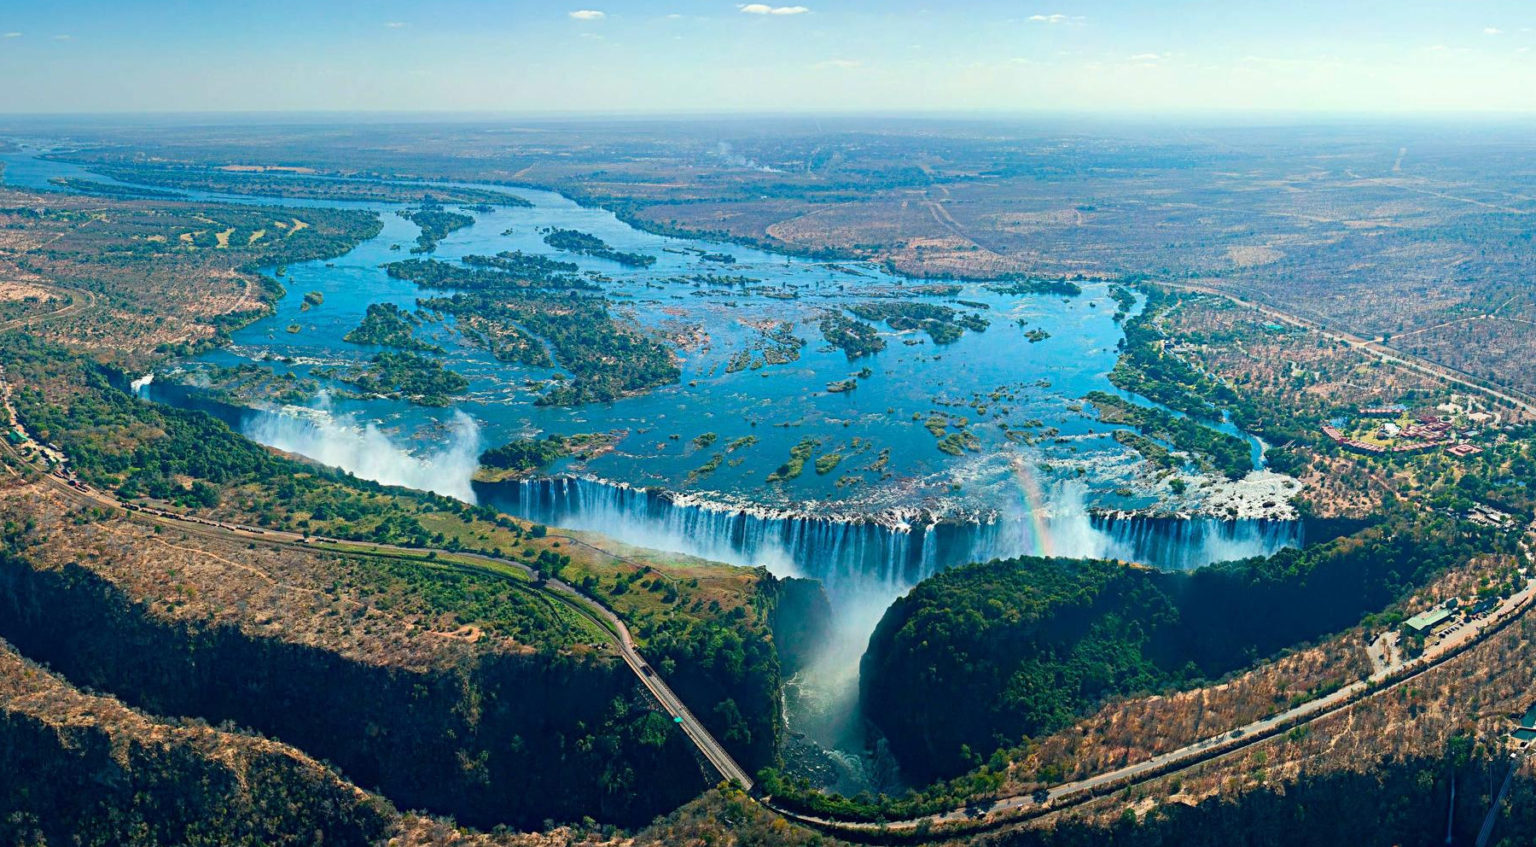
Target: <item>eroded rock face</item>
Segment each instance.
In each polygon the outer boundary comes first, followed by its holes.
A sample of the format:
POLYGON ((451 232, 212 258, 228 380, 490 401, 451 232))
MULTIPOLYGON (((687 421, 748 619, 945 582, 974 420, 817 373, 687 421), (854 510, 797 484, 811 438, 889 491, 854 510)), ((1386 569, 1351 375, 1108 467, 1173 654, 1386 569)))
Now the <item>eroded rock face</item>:
POLYGON ((0 768, 8 777, 0 782, 0 807, 8 811, 0 826, 0 838, 9 843, 231 843, 246 838, 270 844, 368 845, 384 837, 396 814, 387 804, 347 783, 318 762, 279 742, 192 724, 161 721, 127 707, 111 697, 83 693, 58 676, 23 659, 10 645, 0 640, 0 768))
POLYGON ((83 566, 39 567, 10 555, 0 566, 0 632, 31 658, 48 663, 77 685, 109 692, 148 712, 237 724, 286 742, 336 765, 355 784, 375 788, 399 806, 453 816, 464 823, 488 828, 502 823, 528 828, 545 821, 594 817, 618 823, 641 823, 687 800, 707 784, 685 739, 645 702, 629 669, 605 657, 465 649, 461 643, 452 662, 413 667, 361 661, 319 645, 251 634, 238 624, 167 619, 102 576, 83 566))

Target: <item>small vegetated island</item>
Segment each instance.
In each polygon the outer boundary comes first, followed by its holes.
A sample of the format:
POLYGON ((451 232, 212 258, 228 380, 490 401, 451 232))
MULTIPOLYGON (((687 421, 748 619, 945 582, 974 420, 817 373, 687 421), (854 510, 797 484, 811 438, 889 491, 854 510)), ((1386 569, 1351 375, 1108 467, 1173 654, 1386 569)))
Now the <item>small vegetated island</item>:
POLYGON ((1064 277, 1053 279, 1016 276, 1005 276, 1001 282, 987 285, 988 289, 996 293, 1014 295, 1041 294, 1052 294, 1070 297, 1081 296, 1083 289, 1078 282, 1064 277))
POLYGON ((1094 391, 1085 397, 1098 411, 1101 420, 1107 423, 1133 426, 1145 436, 1166 442, 1203 460, 1212 468, 1231 479, 1240 479, 1254 469, 1251 447, 1246 440, 1205 426, 1191 419, 1179 416, 1162 409, 1140 406, 1106 392, 1094 391))
POLYGON ((551 434, 541 438, 522 438, 483 452, 479 458, 480 467, 475 475, 476 480, 482 482, 495 482, 525 477, 545 469, 554 462, 562 458, 590 459, 610 449, 628 433, 622 432, 610 433, 589 433, 570 435, 551 434))
POLYGON ((520 289, 527 290, 537 289, 599 291, 601 286, 576 274, 576 265, 513 251, 491 256, 468 255, 463 258, 463 265, 428 259, 411 259, 388 263, 385 270, 391 277, 409 280, 424 288, 474 292, 500 292, 520 289))
POLYGON ((882 322, 897 332, 924 331, 936 344, 948 344, 959 340, 966 330, 985 332, 991 322, 977 313, 961 311, 945 305, 911 301, 876 300, 846 305, 846 311, 863 320, 856 320, 836 311, 829 310, 823 314, 819 327, 825 340, 834 347, 843 350, 850 360, 883 351, 887 343, 873 324, 882 322))
POLYGON ((871 321, 883 321, 896 331, 919 330, 926 332, 935 343, 945 344, 960 340, 965 329, 982 333, 989 327, 989 321, 978 314, 962 312, 947 306, 929 303, 896 301, 877 301, 850 305, 848 310, 859 317, 871 321))
POLYGON ((421 323, 420 318, 392 303, 373 303, 368 306, 365 316, 359 326, 346 334, 342 339, 353 344, 383 346, 419 353, 443 353, 442 347, 416 338, 415 333, 421 323))
POLYGON ((420 208, 415 210, 401 210, 396 213, 400 216, 407 219, 421 228, 421 232, 417 239, 417 245, 411 249, 411 253, 430 253, 435 251, 438 242, 453 232, 473 225, 474 219, 471 215, 446 211, 439 204, 424 202, 420 208))
MULTIPOLYGON (((483 267, 541 282, 545 287, 553 287, 551 283, 579 273, 579 266, 572 262, 558 260, 550 257, 516 251, 505 251, 492 256, 470 255, 463 258, 464 264, 477 267, 483 267)), ((590 283, 571 277, 571 287, 597 287, 590 283)))
POLYGON ((628 267, 644 268, 653 265, 656 261, 656 257, 652 255, 614 250, 601 239, 591 234, 576 230, 559 228, 551 228, 545 234, 543 239, 545 243, 556 249, 613 261, 628 267))
POLYGON ((493 260, 477 259, 474 268, 434 261, 413 260, 389 264, 388 273, 428 287, 457 293, 418 301, 423 310, 454 317, 460 331, 469 342, 479 344, 501 360, 546 368, 556 363, 570 373, 569 379, 559 374, 536 402, 545 405, 570 405, 610 401, 629 394, 677 381, 682 373, 669 347, 638 327, 612 317, 606 297, 588 291, 596 286, 557 267, 543 264, 517 254, 503 254, 496 258, 535 271, 516 274, 495 270, 493 260))
POLYGON ((366 395, 392 399, 403 399, 417 405, 442 407, 450 405, 454 397, 464 392, 469 384, 465 377, 445 367, 437 360, 409 352, 386 352, 377 353, 367 364, 338 371, 317 368, 314 373, 320 376, 331 376, 354 387, 366 395))
POLYGON ((827 311, 819 322, 819 328, 824 339, 835 348, 843 350, 849 360, 876 353, 886 349, 886 343, 874 326, 848 317, 838 312, 827 311))

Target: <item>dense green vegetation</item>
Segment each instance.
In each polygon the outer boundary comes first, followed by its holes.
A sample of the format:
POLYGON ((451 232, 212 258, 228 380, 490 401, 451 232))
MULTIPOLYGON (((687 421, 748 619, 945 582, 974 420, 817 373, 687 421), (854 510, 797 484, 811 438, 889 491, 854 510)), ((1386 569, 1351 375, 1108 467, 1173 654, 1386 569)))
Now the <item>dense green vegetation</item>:
POLYGON ((519 439, 483 452, 479 458, 480 464, 487 468, 517 472, 525 472, 539 470, 568 453, 565 436, 553 434, 541 439, 529 438, 519 439))
POLYGON ((1137 296, 1133 289, 1124 284, 1116 284, 1111 286, 1109 292, 1117 307, 1113 318, 1118 321, 1123 321, 1126 317, 1137 304, 1137 296))
POLYGON ((1211 428, 1162 409, 1140 406, 1104 392, 1094 391, 1084 398, 1094 405, 1105 422, 1133 426, 1147 436, 1166 441, 1177 449, 1189 452, 1205 459, 1218 471, 1232 479, 1240 479, 1254 469, 1250 444, 1243 439, 1211 428))
POLYGON ((985 286, 990 290, 996 293, 1008 295, 1051 294, 1066 296, 1079 296, 1082 292, 1082 287, 1076 282, 1065 278, 1049 279, 1015 276, 1005 277, 1006 282, 985 286))
POLYGON ((944 305, 909 301, 872 301, 849 305, 848 310, 859 317, 872 322, 884 321, 896 331, 917 330, 925 331, 935 343, 946 344, 959 340, 966 328, 978 332, 987 330, 989 322, 980 315, 958 311, 944 305))
POLYGON ((463 257, 463 263, 472 266, 486 267, 512 274, 519 277, 536 280, 544 280, 560 274, 574 274, 579 272, 579 266, 574 263, 562 261, 535 254, 529 254, 518 251, 505 251, 494 256, 470 255, 463 257))
POLYGON ((618 251, 613 249, 597 236, 576 230, 557 228, 548 229, 544 237, 545 243, 559 250, 587 255, 616 262, 629 267, 649 267, 656 262, 655 256, 638 253, 618 251))
POLYGON ((176 192, 136 186, 121 185, 71 177, 53 177, 48 182, 71 192, 118 199, 184 199, 185 195, 176 192))
POLYGON ((421 322, 417 317, 392 303, 373 303, 368 306, 365 316, 358 326, 346 334, 342 340, 355 344, 385 346, 413 352, 443 353, 442 347, 416 338, 414 334, 421 322))
POLYGON ((613 434, 577 434, 571 435, 551 434, 541 438, 522 438, 483 452, 478 459, 483 471, 477 478, 501 479, 510 476, 520 476, 543 469, 558 459, 575 455, 582 455, 597 448, 613 444, 619 436, 613 434))
MULTIPOLYGON (((463 393, 468 387, 468 380, 461 375, 445 367, 437 360, 409 352, 395 352, 385 351, 375 355, 367 365, 345 369, 334 374, 337 379, 353 386, 366 395, 396 399, 404 399, 414 404, 426 406, 449 406, 453 396, 463 393)), ((318 376, 333 375, 328 369, 317 369, 313 372, 318 376)))
POLYGON ((780 664, 771 641, 762 637, 762 632, 747 624, 747 611, 738 606, 739 613, 713 617, 639 621, 636 634, 645 640, 646 652, 684 703, 696 704, 696 716, 745 767, 754 769, 770 765, 777 759, 782 704, 780 664))
POLYGON ((559 364, 572 374, 572 379, 559 381, 536 401, 544 405, 576 405, 589 402, 609 402, 626 394, 677 381, 682 373, 666 345, 630 325, 619 322, 610 315, 607 302, 603 298, 548 292, 531 292, 517 296, 505 295, 494 298, 479 294, 463 294, 423 301, 422 307, 470 322, 471 327, 496 338, 518 337, 506 328, 515 327, 549 343, 559 364))
MULTIPOLYGON (((123 181, 171 188, 228 194, 343 201, 412 203, 424 201, 439 203, 481 203, 507 207, 531 206, 524 198, 500 191, 455 187, 443 187, 397 181, 329 178, 294 173, 222 170, 215 168, 157 165, 123 162, 90 162, 90 170, 123 181)), ((70 159, 75 157, 65 154, 56 158, 70 159)))
POLYGON ((435 251, 438 242, 454 231, 474 225, 474 218, 469 215, 446 211, 437 205, 424 204, 419 210, 402 210, 396 213, 421 227, 421 232, 417 239, 417 245, 411 249, 411 253, 429 253, 435 251))
POLYGON ((392 262, 386 266, 386 272, 392 277, 410 280, 425 288, 488 293, 525 290, 533 288, 598 290, 599 286, 579 277, 541 267, 535 263, 507 260, 509 267, 504 268, 487 260, 474 263, 469 260, 485 257, 466 257, 465 262, 479 266, 471 268, 433 260, 415 259, 392 262), (519 269, 515 272, 511 272, 513 266, 519 269))
POLYGON ((865 714, 881 727, 906 771, 922 780, 955 775, 987 759, 994 750, 1064 726, 1109 696, 1185 687, 1219 678, 1285 648, 1343 629, 1398 600, 1406 591, 1486 550, 1514 550, 1514 539, 1441 517, 1427 517, 1404 511, 1361 533, 1310 547, 1176 574, 1110 562, 1024 558, 953 568, 925 581, 888 610, 871 639, 860 673, 865 714))
POLYGON ((1121 355, 1110 375, 1111 382, 1119 388, 1141 395, 1170 408, 1201 420, 1220 420, 1222 408, 1240 405, 1240 396, 1227 385, 1197 370, 1184 359, 1166 351, 1166 338, 1158 327, 1158 319, 1179 300, 1176 296, 1154 287, 1146 287, 1147 303, 1142 311, 1124 323, 1125 336, 1120 343, 1121 355))
POLYGON ((843 350, 850 360, 884 350, 886 346, 886 342, 872 325, 852 319, 835 312, 827 312, 822 317, 819 327, 825 340, 836 348, 843 350))

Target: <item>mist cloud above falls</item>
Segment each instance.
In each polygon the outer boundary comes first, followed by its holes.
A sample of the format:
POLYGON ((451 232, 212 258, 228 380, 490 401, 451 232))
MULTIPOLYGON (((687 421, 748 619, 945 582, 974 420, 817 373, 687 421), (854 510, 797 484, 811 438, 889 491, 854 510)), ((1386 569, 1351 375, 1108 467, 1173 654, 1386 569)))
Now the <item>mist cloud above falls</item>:
POLYGON ((413 453, 395 442, 373 424, 360 425, 352 415, 335 415, 323 406, 308 416, 275 411, 262 411, 243 427, 245 435, 265 445, 304 456, 321 463, 346 470, 359 478, 436 493, 476 504, 471 478, 478 465, 480 438, 479 425, 468 415, 457 410, 450 425, 450 436, 439 448, 427 453, 413 453))

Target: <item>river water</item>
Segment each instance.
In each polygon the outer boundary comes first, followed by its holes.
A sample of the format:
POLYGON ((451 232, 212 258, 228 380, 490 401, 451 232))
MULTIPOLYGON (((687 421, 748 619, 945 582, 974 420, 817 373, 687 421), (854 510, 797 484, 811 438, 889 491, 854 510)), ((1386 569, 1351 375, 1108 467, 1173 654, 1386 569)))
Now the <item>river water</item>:
MULTIPOLYGON (((465 341, 451 320, 427 324, 424 336, 445 349, 444 364, 471 380, 468 394, 449 408, 432 409, 389 400, 338 399, 323 393, 303 407, 260 407, 225 415, 251 438, 385 482, 432 490, 556 525, 601 531, 624 541, 822 579, 833 599, 840 630, 817 683, 798 680, 790 724, 827 748, 861 748, 859 729, 848 720, 851 670, 881 610, 920 578, 953 564, 1024 553, 1116 557, 1177 569, 1273 551, 1300 542, 1299 525, 1288 521, 1192 519, 1155 522, 1094 517, 1096 510, 1185 509, 1197 504, 1202 481, 1182 500, 1149 479, 1136 453, 1114 441, 1077 399, 1095 389, 1119 393, 1107 380, 1122 334, 1107 284, 1087 283, 1081 297, 1001 294, 975 282, 948 296, 918 293, 923 285, 865 263, 828 264, 715 242, 657 236, 552 192, 479 185, 525 197, 533 206, 470 212, 476 223, 443 239, 431 258, 446 261, 513 250, 571 261, 599 275, 614 314, 687 344, 678 347, 681 381, 608 404, 556 407, 533 402, 558 370, 501 363, 465 341), (942 304, 987 319, 989 327, 940 346, 923 333, 882 329, 887 349, 853 361, 824 343, 816 326, 824 311, 892 297, 942 304), (470 481, 480 450, 521 436, 622 432, 613 451, 580 465, 559 464, 541 479, 487 486, 470 481), (592 232, 617 250, 646 253, 658 261, 644 270, 554 250, 541 240, 546 226, 592 232), (762 327, 788 323, 803 344, 796 361, 734 369, 738 354, 766 348, 762 327), (841 455, 836 468, 769 484, 767 478, 807 438, 815 439, 814 457, 841 455), (955 456, 939 450, 934 421, 947 432, 969 431, 977 448, 955 456), (832 393, 827 386, 851 377, 857 389, 832 393), (750 282, 723 286, 708 276, 746 277, 750 282), (723 457, 712 473, 698 472, 717 453, 723 457), (1030 433, 1029 445, 1008 438, 1008 431, 1030 433), (1035 344, 1024 336, 1030 328, 1049 334, 1035 344), (709 261, 703 254, 729 254, 732 264, 709 261)), ((288 266, 275 314, 234 333, 232 345, 179 367, 259 361, 306 378, 318 368, 361 363, 379 350, 341 341, 374 302, 407 308, 436 293, 387 275, 381 265, 408 257, 419 230, 390 204, 309 201, 185 192, 194 199, 265 205, 342 207, 375 210, 385 225, 381 234, 335 260, 288 266), (302 309, 307 292, 323 294, 323 305, 302 309)), ((115 182, 72 165, 37 157, 35 149, 0 155, 10 185, 48 191, 55 176, 115 182)), ((151 399, 188 405, 207 402, 160 375, 144 389, 151 399)), ((872 784, 856 755, 833 754, 842 787, 872 784)))

